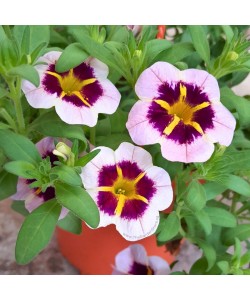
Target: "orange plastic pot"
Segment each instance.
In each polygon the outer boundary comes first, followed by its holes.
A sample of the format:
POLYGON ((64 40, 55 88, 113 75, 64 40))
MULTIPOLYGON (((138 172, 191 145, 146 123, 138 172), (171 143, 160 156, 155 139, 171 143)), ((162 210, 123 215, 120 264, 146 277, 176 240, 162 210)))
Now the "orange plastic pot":
POLYGON ((167 251, 165 246, 157 247, 156 242, 156 238, 154 235, 136 242, 130 242, 125 240, 116 230, 114 225, 112 225, 94 230, 89 228, 83 223, 83 230, 81 235, 75 235, 59 228, 57 230, 57 235, 59 247, 61 252, 68 261, 79 270, 81 274, 96 275, 108 275, 112 273, 112 267, 115 262, 115 256, 122 250, 132 244, 139 243, 144 246, 149 256, 156 255, 161 257, 170 263, 174 262, 174 256, 167 251))

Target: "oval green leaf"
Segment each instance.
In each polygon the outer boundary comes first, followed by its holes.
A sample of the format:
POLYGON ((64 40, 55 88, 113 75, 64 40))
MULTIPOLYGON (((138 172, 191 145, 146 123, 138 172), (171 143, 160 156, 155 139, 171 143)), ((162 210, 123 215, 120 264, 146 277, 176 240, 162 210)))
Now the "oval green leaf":
POLYGON ((12 160, 21 160, 29 162, 32 164, 36 164, 41 161, 42 161, 42 159, 35 145, 27 138, 23 136, 14 133, 8 130, 0 130, 0 139, 1 141, 0 148, 2 148, 6 156, 12 160))
POLYGON ((3 169, 0 173, 0 200, 3 200, 16 193, 17 181, 18 177, 9 173, 4 170, 3 169))
POLYGON ((164 218, 162 221, 162 223, 160 226, 161 230, 157 237, 157 240, 160 242, 164 242, 168 241, 177 235, 179 231, 180 227, 180 221, 176 213, 177 212, 173 212, 166 217, 168 218, 164 218))
POLYGON ((205 206, 206 202, 206 195, 204 187, 197 181, 193 181, 189 184, 187 194, 185 201, 186 206, 194 212, 199 211, 205 206))
POLYGON ((93 228, 96 228, 98 225, 100 220, 99 211, 95 203, 88 193, 84 189, 80 187, 73 187, 67 184, 57 183, 55 185, 56 197, 59 203, 63 206, 67 208, 78 217, 84 221, 93 228))
POLYGON ((79 65, 86 60, 89 56, 89 54, 84 51, 80 43, 73 43, 66 47, 56 63, 56 71, 60 73, 61 72, 65 72, 79 65))
POLYGON ((216 207, 207 207, 204 209, 207 214, 209 217, 212 223, 212 224, 217 225, 223 227, 236 227, 237 223, 237 221, 234 215, 224 209, 216 207))
POLYGON ((34 170, 35 168, 36 167, 32 164, 26 161, 11 161, 13 162, 9 162, 4 165, 4 169, 10 173, 14 174, 15 175, 19 176, 23 178, 31 179, 34 178, 33 176, 29 175, 30 174, 26 171, 34 170))
POLYGON ((11 76, 19 76, 29 81, 37 87, 39 86, 40 82, 40 80, 39 75, 37 71, 33 66, 24 64, 25 65, 20 65, 11 69, 8 73, 11 76))
POLYGON ((66 217, 58 221, 57 225, 61 228, 69 232, 76 234, 80 234, 82 231, 82 221, 72 213, 70 212, 69 212, 66 217))
POLYGON ((51 239, 59 217, 61 209, 61 207, 55 199, 46 202, 33 211, 25 220, 18 234, 15 251, 16 258, 17 264, 26 264, 30 262, 39 252, 45 248, 51 239))

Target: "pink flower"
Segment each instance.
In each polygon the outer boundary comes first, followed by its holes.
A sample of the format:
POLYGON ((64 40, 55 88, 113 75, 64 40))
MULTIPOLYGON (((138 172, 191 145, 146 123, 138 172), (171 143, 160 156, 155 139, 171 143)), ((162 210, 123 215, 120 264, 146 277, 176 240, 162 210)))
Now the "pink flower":
MULTIPOLYGON (((55 198, 55 191, 54 187, 48 187, 45 192, 42 192, 40 188, 30 188, 29 185, 36 180, 30 179, 25 179, 19 177, 17 185, 17 192, 11 198, 14 200, 25 200, 25 206, 28 211, 31 212, 45 202, 55 198)), ((52 166, 55 161, 58 161, 58 157, 52 153, 55 148, 54 139, 49 137, 46 137, 39 141, 36 145, 37 148, 42 157, 42 158, 49 157, 52 166)), ((68 209, 63 207, 59 219, 63 218, 68 214, 68 209)))
POLYGON ((65 122, 69 124, 83 124, 92 127, 96 125, 98 117, 98 113, 102 113, 111 114, 115 112, 119 104, 121 96, 115 86, 107 79, 108 73, 108 67, 97 59, 90 58, 75 68, 63 73, 59 73, 55 71, 55 65, 62 52, 52 51, 37 59, 39 64, 35 66, 40 76, 40 85, 37 89, 31 82, 24 80, 22 83, 22 89, 30 105, 35 108, 50 108, 54 106, 59 117, 65 122))
POLYGON ((170 270, 168 263, 160 257, 156 256, 150 256, 148 257, 145 249, 142 245, 138 244, 134 244, 118 253, 115 259, 115 266, 112 275, 165 275, 169 274, 170 270))
POLYGON ((168 173, 163 169, 152 165, 152 157, 146 150, 125 142, 120 145, 116 151, 106 147, 99 147, 95 149, 101 149, 100 153, 82 169, 81 177, 86 190, 95 201, 100 211, 100 222, 99 227, 104 227, 110 224, 115 224, 116 228, 125 239, 132 241, 142 239, 153 234, 156 230, 159 223, 159 211, 166 209, 172 203, 173 197, 173 193, 170 179, 168 173))
POLYGON ((140 33, 142 29, 142 25, 127 25, 127 28, 132 31, 133 35, 136 36, 140 33))
POLYGON ((140 99, 132 108, 129 114, 128 120, 126 125, 132 139, 138 145, 160 144, 163 157, 171 161, 178 161, 187 163, 194 162, 204 162, 210 158, 214 150, 214 143, 219 143, 226 146, 230 145, 232 140, 236 122, 232 114, 224 107, 220 101, 220 93, 217 81, 214 77, 205 71, 192 69, 181 71, 169 63, 163 62, 157 62, 149 68, 142 72, 135 86, 136 93, 140 99))

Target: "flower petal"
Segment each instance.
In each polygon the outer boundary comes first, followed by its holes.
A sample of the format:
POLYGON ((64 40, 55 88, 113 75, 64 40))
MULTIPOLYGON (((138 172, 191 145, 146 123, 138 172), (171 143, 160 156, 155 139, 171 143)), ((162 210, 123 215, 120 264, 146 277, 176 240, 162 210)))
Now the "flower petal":
POLYGON ((36 146, 38 150, 42 157, 48 153, 48 152, 52 152, 55 148, 54 139, 50 137, 46 137, 44 138, 37 143, 36 146))
POLYGON ((206 93, 210 101, 214 102, 219 101, 220 101, 220 92, 219 88, 218 83, 215 77, 211 75, 207 72, 203 70, 192 69, 188 69, 181 72, 181 76, 183 81, 187 83, 190 83, 196 85, 202 89, 204 93, 206 93))
POLYGON ((171 161, 177 161, 186 163, 195 162, 204 162, 208 160, 211 156, 214 150, 214 146, 212 142, 208 140, 204 135, 204 137, 200 136, 202 137, 196 138, 194 142, 190 144, 179 144, 169 139, 164 139, 161 144, 161 150, 163 157, 171 161))
POLYGON ((159 133, 149 122, 147 118, 148 110, 151 104, 151 102, 145 102, 140 100, 135 103, 135 104, 132 108, 129 114, 128 119, 126 126, 132 139, 136 144, 141 145, 148 145, 158 143, 160 143, 161 137, 159 133))
POLYGON ((87 107, 78 107, 73 104, 69 102, 64 101, 60 99, 58 99, 58 100, 55 107, 57 113, 61 119, 65 122, 69 124, 83 124, 91 127, 95 126, 97 122, 98 116, 94 109, 93 108, 91 109, 87 107))
POLYGON ((155 182, 156 192, 153 197, 151 201, 152 201, 152 205, 155 205, 158 210, 161 211, 169 207, 171 204, 173 200, 173 191, 170 178, 167 172, 163 169, 159 167, 155 166, 154 166, 147 170, 147 176, 155 182))
POLYGON ((134 262, 130 247, 128 247, 117 254, 115 258, 115 268, 116 268, 118 272, 120 272, 124 274, 128 274, 133 263, 134 262))
POLYGON ((155 210, 154 206, 149 205, 147 209, 144 213, 142 217, 141 217, 136 220, 125 219, 119 218, 116 219, 116 228, 125 239, 131 241, 136 241, 147 237, 148 236, 152 235, 156 230, 158 226, 159 222, 159 212, 155 210))
POLYGON ((119 92, 116 87, 112 84, 112 82, 107 79, 105 79, 100 82, 104 94, 94 103, 93 107, 97 113, 101 113, 112 114, 116 111, 120 102, 121 96, 119 92))
POLYGON ((214 142, 219 142, 221 145, 228 146, 231 144, 233 138, 234 132, 236 125, 236 121, 235 119, 229 110, 221 104, 220 103, 217 103, 213 104, 213 109, 215 113, 215 117, 213 121, 214 127, 213 129, 208 129, 206 133, 209 138, 214 142))
POLYGON ((136 83, 135 88, 136 93, 140 99, 144 100, 147 99, 152 99, 158 96, 158 90, 159 86, 166 82, 170 83, 172 82, 176 82, 180 80, 180 72, 177 68, 170 64, 166 62, 158 62, 154 64, 149 68, 143 71, 142 73, 139 77, 136 83))
POLYGON ((90 58, 84 62, 94 68, 94 72, 95 76, 99 79, 103 79, 107 78, 109 71, 109 69, 107 65, 103 63, 99 60, 95 58, 90 58))
POLYGON ((108 165, 115 165, 115 160, 114 151, 111 149, 107 147, 98 147, 93 150, 97 149, 101 149, 100 153, 85 166, 82 169, 82 171, 80 175, 82 179, 84 185, 86 189, 95 189, 98 185, 98 179, 99 173, 103 166, 108 165))
POLYGON ((117 163, 121 162, 125 160, 128 160, 132 162, 136 162, 138 165, 140 169, 145 170, 153 166, 152 158, 149 152, 140 147, 135 146, 130 143, 126 142, 122 142, 115 152, 115 156, 116 162, 117 163))
POLYGON ((138 244, 134 244, 129 247, 130 248, 133 259, 133 261, 137 262, 138 263, 143 265, 147 265, 148 261, 147 253, 145 249, 142 245, 138 244))
POLYGON ((55 64, 56 62, 59 58, 62 53, 61 51, 51 51, 47 53, 38 59, 37 62, 44 62, 48 64, 55 64))
POLYGON ((168 275, 170 273, 170 269, 168 264, 165 260, 160 257, 156 256, 151 256, 147 259, 149 260, 149 264, 150 268, 154 271, 154 275, 168 275))

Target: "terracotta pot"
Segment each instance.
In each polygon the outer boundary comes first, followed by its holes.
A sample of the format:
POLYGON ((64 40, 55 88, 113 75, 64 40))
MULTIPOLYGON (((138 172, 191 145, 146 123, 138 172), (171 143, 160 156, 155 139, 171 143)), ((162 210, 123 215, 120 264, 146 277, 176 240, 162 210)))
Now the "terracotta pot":
POLYGON ((156 238, 154 235, 136 242, 130 242, 125 240, 116 230, 114 225, 109 225, 109 226, 93 230, 89 228, 83 223, 83 231, 81 235, 75 235, 58 228, 57 231, 57 236, 60 250, 67 260, 79 270, 81 274, 98 275, 107 275, 112 273, 112 265, 114 265, 115 256, 122 250, 132 244, 139 243, 144 246, 149 256, 156 255, 161 257, 170 263, 174 262, 174 256, 167 252, 165 246, 157 247, 156 242, 156 238))

